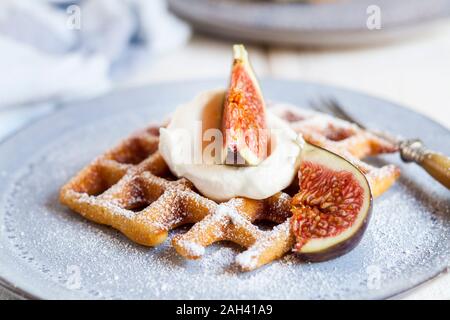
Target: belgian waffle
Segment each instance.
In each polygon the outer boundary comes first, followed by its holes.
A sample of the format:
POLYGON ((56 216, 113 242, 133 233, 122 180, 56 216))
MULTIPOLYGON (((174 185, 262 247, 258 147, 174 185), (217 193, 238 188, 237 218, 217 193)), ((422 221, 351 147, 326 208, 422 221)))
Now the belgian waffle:
MULTIPOLYGON (((178 253, 187 258, 194 259, 200 258, 205 252, 205 247, 217 241, 227 240, 248 248, 236 257, 237 264, 244 270, 253 270, 282 256, 293 248, 295 238, 290 227, 291 194, 299 190, 286 190, 264 200, 255 200, 243 198, 235 198, 219 204, 199 194, 191 183, 185 179, 175 179, 158 151, 159 136, 159 126, 152 126, 131 136, 84 168, 61 189, 60 198, 61 202, 88 219, 117 229, 133 241, 146 246, 155 246, 166 240, 169 231, 183 224, 193 224, 189 231, 173 238, 172 244, 178 253), (260 220, 268 220, 278 225, 269 230, 263 230, 253 223, 260 220)), ((361 157, 396 151, 395 147, 346 122, 342 122, 325 115, 286 107, 277 107, 272 110, 291 123, 293 128, 304 135, 306 141, 317 144, 341 155, 353 162, 366 174, 377 196, 389 188, 398 176, 398 170, 392 166, 376 168, 361 161, 361 157), (329 125, 313 124, 321 120, 329 125)))
POLYGON ((368 179, 373 195, 378 196, 390 188, 400 175, 399 169, 395 166, 390 164, 377 168, 361 160, 362 159, 369 156, 374 156, 385 153, 392 153, 398 151, 398 147, 391 143, 376 136, 352 123, 322 113, 304 109, 289 105, 278 104, 273 107, 270 110, 281 118, 290 123, 294 131, 302 134, 305 141, 333 152, 340 155, 352 163, 362 171, 368 179))

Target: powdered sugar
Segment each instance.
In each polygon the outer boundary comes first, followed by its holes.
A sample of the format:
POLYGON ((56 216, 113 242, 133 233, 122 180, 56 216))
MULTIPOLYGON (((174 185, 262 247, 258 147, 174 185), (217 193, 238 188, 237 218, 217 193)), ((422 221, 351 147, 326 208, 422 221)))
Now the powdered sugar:
POLYGON ((270 231, 268 231, 260 235, 257 242, 247 250, 243 252, 236 257, 236 261, 243 269, 248 270, 252 270, 257 266, 258 260, 264 252, 264 251, 272 248, 275 238, 279 238, 289 233, 290 225, 290 218, 288 220, 276 226, 270 231))
POLYGON ((234 225, 243 225, 248 224, 248 222, 243 216, 239 214, 236 207, 241 199, 235 199, 230 203, 224 203, 219 205, 216 210, 216 214, 220 216, 228 217, 234 225))
MULTIPOLYGON (((83 298, 196 298, 252 299, 350 298, 382 297, 409 287, 423 280, 448 263, 450 252, 449 200, 447 191, 435 183, 425 183, 429 178, 416 166, 403 166, 403 178, 387 193, 375 201, 372 221, 360 245, 347 255, 328 262, 313 264, 301 263, 292 254, 253 272, 243 274, 234 263, 234 258, 244 249, 229 243, 221 243, 207 248, 199 261, 186 261, 175 252, 170 243, 171 237, 187 229, 173 231, 163 245, 157 248, 147 248, 132 243, 112 229, 85 220, 59 204, 57 197, 58 189, 86 163, 125 136, 135 127, 144 125, 143 120, 134 123, 129 117, 122 116, 59 136, 55 141, 36 152, 20 170, 5 177, 2 184, 8 186, 0 203, 1 235, 2 252, 18 258, 14 260, 2 260, 2 268, 12 264, 17 272, 31 277, 35 288, 41 288, 41 294, 52 299, 71 295, 83 298), (68 271, 72 265, 80 269, 80 288, 70 289, 66 286, 72 274, 68 271), (369 287, 373 267, 379 271, 380 287, 369 287), (129 124, 129 129, 123 127, 123 123, 129 124)), ((382 159, 399 165, 397 157, 389 156, 382 159)))
POLYGON ((178 243, 182 246, 188 251, 189 255, 198 257, 204 255, 205 251, 205 248, 202 246, 194 242, 186 240, 182 240, 178 243))

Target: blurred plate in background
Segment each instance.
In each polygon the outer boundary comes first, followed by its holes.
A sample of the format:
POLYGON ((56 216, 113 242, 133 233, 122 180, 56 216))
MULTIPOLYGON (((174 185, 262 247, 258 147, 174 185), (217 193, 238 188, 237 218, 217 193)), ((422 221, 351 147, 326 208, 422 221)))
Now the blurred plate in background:
POLYGON ((286 1, 282 3, 274 1, 248 0, 244 1, 234 0, 168 0, 171 11, 181 18, 189 22, 197 31, 234 40, 249 41, 270 44, 318 46, 323 47, 331 46, 336 47, 377 44, 410 37, 424 31, 433 25, 434 21, 450 16, 450 0, 338 0, 320 4, 309 4, 296 1, 286 1), (369 30, 366 23, 372 11, 367 8, 376 4, 380 8, 381 18, 381 30, 369 30))

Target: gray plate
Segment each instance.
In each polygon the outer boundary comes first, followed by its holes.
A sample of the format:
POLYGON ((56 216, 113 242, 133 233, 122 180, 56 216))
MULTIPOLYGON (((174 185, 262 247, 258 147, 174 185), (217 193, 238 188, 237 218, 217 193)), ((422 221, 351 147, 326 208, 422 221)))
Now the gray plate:
MULTIPOLYGON (((350 253, 332 261, 313 264, 300 263, 291 255, 253 272, 240 274, 233 265, 233 258, 240 249, 230 243, 221 243, 208 248, 206 256, 198 261, 186 261, 175 253, 169 241, 157 248, 147 248, 134 244, 112 229, 89 222, 59 204, 57 199, 59 187, 91 160, 138 128, 145 126, 148 122, 162 119, 180 103, 193 98, 199 91, 225 85, 226 80, 164 84, 114 93, 88 102, 72 105, 29 126, 0 145, 0 262, 0 277, 3 283, 26 297, 54 298, 246 298, 282 299, 291 298, 384 298, 406 290, 436 275, 450 264, 450 216, 449 192, 436 183, 416 166, 400 164, 397 154, 374 160, 377 164, 392 162, 402 167, 403 175, 399 182, 387 193, 375 201, 373 218, 360 245, 350 253)), ((450 154, 450 131, 420 115, 382 100, 340 89, 299 82, 268 80, 262 82, 267 99, 291 102, 304 107, 310 99, 330 95, 338 99, 360 120, 377 127, 412 137, 419 135, 431 147, 450 154)))
POLYGON ((339 46, 372 45, 402 39, 416 35, 428 29, 432 26, 431 22, 444 17, 448 17, 450 13, 450 1, 446 0, 337 0, 329 4, 313 5, 298 3, 281 4, 270 1, 213 0, 169 0, 170 8, 175 14, 191 23, 197 30, 211 35, 225 37, 234 41, 257 42, 272 44, 317 46, 324 47, 339 46), (378 5, 381 12, 381 30, 368 30, 367 25, 368 16, 367 9, 371 5, 378 5))

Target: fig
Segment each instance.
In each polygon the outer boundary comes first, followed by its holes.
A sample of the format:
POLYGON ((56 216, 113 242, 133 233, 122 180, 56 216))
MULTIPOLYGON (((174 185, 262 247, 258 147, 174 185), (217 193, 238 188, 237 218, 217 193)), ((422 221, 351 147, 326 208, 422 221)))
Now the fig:
POLYGON ((349 252, 360 242, 371 215, 372 207, 372 196, 369 184, 364 174, 355 166, 340 156, 321 148, 306 143, 302 153, 302 163, 299 170, 299 179, 300 191, 292 199, 292 212, 291 227, 296 239, 296 243, 293 249, 301 258, 311 261, 322 261, 331 259, 349 252))
POLYGON ((247 51, 243 45, 233 45, 234 57, 229 87, 227 91, 223 107, 222 122, 223 146, 222 159, 222 163, 233 165, 257 165, 267 156, 268 136, 266 118, 265 104, 260 87, 249 61, 247 51))

